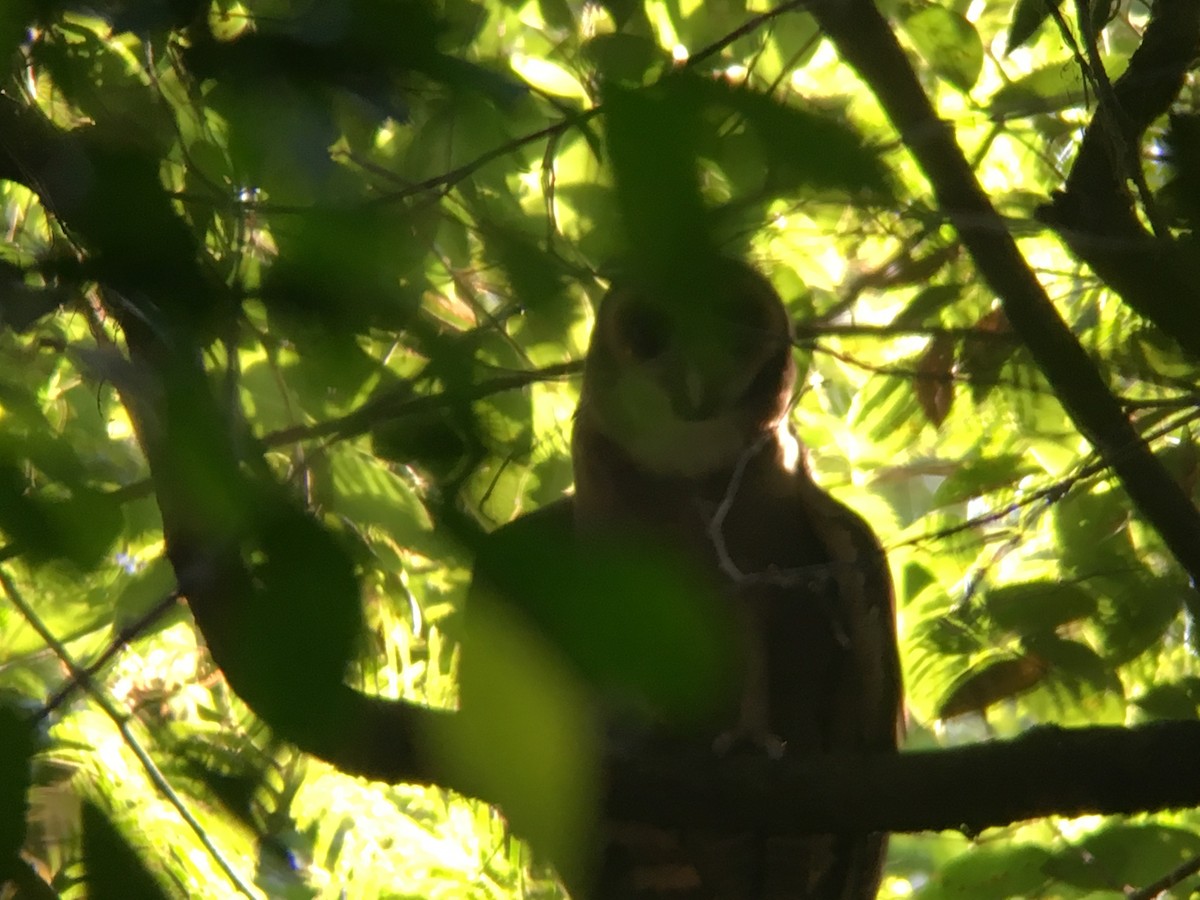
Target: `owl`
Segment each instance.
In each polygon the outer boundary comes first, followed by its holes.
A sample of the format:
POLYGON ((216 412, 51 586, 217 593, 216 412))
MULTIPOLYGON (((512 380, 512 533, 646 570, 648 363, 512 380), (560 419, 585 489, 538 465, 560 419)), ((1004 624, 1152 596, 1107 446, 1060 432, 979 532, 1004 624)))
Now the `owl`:
MULTIPOLYGON (((582 549, 628 538, 683 563, 723 608, 732 663, 702 714, 682 725, 648 711, 631 727, 629 715, 614 716, 608 736, 624 755, 673 747, 723 756, 888 751, 896 749, 902 725, 902 692, 890 578, 880 543, 863 519, 814 484, 788 420, 796 378, 791 323, 782 301, 768 280, 743 261, 705 258, 683 277, 648 273, 616 279, 601 303, 588 352, 572 438, 574 495, 499 529, 492 537, 501 548, 523 533, 566 531, 582 549)), ((846 900, 876 896, 886 847, 885 834, 788 835, 741 834, 681 826, 670 828, 609 818, 598 830, 601 860, 586 895, 603 898, 805 898, 846 900)), ((554 592, 561 604, 576 602, 571 589, 554 592)), ((607 693, 598 687, 596 705, 605 709, 607 693)))

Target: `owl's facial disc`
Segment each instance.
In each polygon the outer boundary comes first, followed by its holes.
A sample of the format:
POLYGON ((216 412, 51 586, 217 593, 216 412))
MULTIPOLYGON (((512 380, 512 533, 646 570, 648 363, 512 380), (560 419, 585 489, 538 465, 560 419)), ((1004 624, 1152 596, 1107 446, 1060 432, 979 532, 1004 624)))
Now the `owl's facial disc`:
POLYGON ((698 476, 732 465, 756 433, 779 422, 790 373, 790 337, 786 315, 773 290, 754 283, 751 290, 730 295, 723 290, 682 307, 629 288, 614 289, 602 306, 585 377, 585 397, 600 427, 642 465, 659 473, 698 476))

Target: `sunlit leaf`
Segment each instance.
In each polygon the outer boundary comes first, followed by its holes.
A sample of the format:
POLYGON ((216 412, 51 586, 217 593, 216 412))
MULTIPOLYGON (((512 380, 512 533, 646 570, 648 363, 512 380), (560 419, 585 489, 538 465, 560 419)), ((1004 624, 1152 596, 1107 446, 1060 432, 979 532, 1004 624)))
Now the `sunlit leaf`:
POLYGON ((912 327, 917 328, 924 325, 944 308, 961 298, 963 294, 963 286, 954 284, 935 284, 921 290, 899 315, 893 320, 893 325, 898 328, 912 327))
POLYGON ((559 860, 565 875, 578 877, 591 862, 587 852, 591 817, 599 800, 600 752, 598 727, 590 712, 590 700, 565 657, 519 614, 481 592, 474 600, 461 692, 462 717, 451 732, 430 736, 448 767, 461 769, 460 777, 500 800, 513 826, 559 860))
POLYGON ((1146 822, 1109 824, 1073 842, 1074 846, 1059 851, 1046 865, 1046 872, 1076 887, 1092 891, 1110 890, 1114 882, 1120 884, 1149 884, 1200 854, 1200 838, 1191 830, 1146 822))
POLYGON ((904 30, 934 71, 962 91, 967 92, 974 86, 981 72, 984 58, 983 46, 976 28, 963 16, 943 6, 926 6, 903 20, 904 30))
POLYGON ((331 457, 332 485, 336 491, 335 510, 360 527, 373 526, 382 528, 402 546, 425 549, 432 526, 428 512, 410 485, 375 458, 353 451, 339 451, 331 457))
POLYGON ((1101 600, 1098 621, 1104 653, 1114 664, 1131 660, 1155 644, 1178 618, 1187 588, 1178 578, 1157 578, 1136 569, 1125 573, 1123 577, 1097 577, 1092 584, 1101 600))
POLYGON ((920 895, 925 900, 949 900, 953 898, 971 897, 977 900, 1004 900, 1037 892, 1047 881, 1045 866, 1054 857, 1048 850, 1028 842, 999 846, 975 846, 947 862, 920 895))
POLYGON ((1022 455, 1011 454, 994 457, 988 457, 961 461, 955 469, 939 486, 934 496, 934 505, 950 505, 1006 488, 1014 488, 1022 477, 1034 469, 1022 455))
POLYGON ((516 54, 509 60, 515 71, 527 82, 536 89, 552 95, 581 100, 587 100, 587 92, 574 75, 561 66, 548 60, 516 54))
POLYGON ((1016 0, 1006 42, 1006 52, 1010 53, 1027 42, 1038 30, 1041 26, 1062 4, 1062 0, 1016 0))
POLYGON ((1081 584, 1056 581, 1042 581, 1004 584, 988 590, 983 597, 984 608, 999 627, 1025 635, 1051 632, 1060 626, 1092 615, 1097 609, 1097 599, 1081 584))
POLYGON ((620 32, 595 35, 581 47, 584 56, 595 68, 598 75, 606 81, 638 85, 646 83, 650 77, 661 72, 670 61, 669 57, 657 43, 643 36, 620 32))
MULTIPOLYGON (((989 106, 989 113, 994 120, 1001 121, 1044 113, 1052 113, 1085 103, 1090 97, 1076 59, 1064 59, 1041 67, 1005 85, 992 96, 989 106)), ((1105 60, 1105 66, 1110 78, 1116 80, 1126 65, 1125 59, 1105 60)))

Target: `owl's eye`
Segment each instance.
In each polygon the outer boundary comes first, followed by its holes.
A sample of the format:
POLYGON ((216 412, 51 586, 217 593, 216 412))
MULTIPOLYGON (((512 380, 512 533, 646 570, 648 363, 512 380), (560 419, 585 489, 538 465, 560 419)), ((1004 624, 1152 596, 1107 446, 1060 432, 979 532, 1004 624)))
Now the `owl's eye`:
POLYGON ((756 331, 767 331, 772 325, 771 311, 755 296, 736 295, 721 295, 713 299, 710 316, 721 326, 734 326, 740 329, 748 329, 756 331))
POLYGON ((670 339, 670 325, 666 316, 661 312, 643 303, 628 303, 618 311, 616 322, 617 333, 621 346, 628 351, 631 356, 640 361, 647 361, 657 358, 666 350, 670 339))

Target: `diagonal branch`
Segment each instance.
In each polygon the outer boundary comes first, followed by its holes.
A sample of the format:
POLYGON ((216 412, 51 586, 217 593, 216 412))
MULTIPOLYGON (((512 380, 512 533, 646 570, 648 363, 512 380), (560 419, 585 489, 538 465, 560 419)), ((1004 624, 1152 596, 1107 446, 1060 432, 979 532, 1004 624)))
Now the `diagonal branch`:
POLYGON ((1200 513, 1138 434, 1081 345, 1058 313, 1012 239, 959 148, 949 125, 939 119, 889 26, 871 0, 812 0, 809 8, 841 54, 873 91, 933 188, 937 201, 956 227, 984 279, 999 298, 1009 322, 1027 347, 1074 423, 1116 473, 1136 506, 1195 582, 1200 584, 1200 513))
MULTIPOLYGON (((1050 203, 1039 210, 1039 217, 1053 227, 1075 256, 1086 262, 1131 308, 1163 330, 1193 356, 1200 356, 1200 319, 1193 313, 1200 305, 1200 270, 1192 250, 1183 247, 1161 228, 1155 237, 1141 224, 1127 186, 1127 178, 1140 179, 1139 150, 1144 133, 1174 102, 1194 61, 1200 39, 1200 5, 1193 0, 1162 0, 1152 6, 1152 16, 1124 74, 1106 91, 1100 91, 1101 105, 1086 131, 1064 190, 1055 193, 1050 203)), ((1092 64, 1098 78, 1105 76, 1092 64)))

